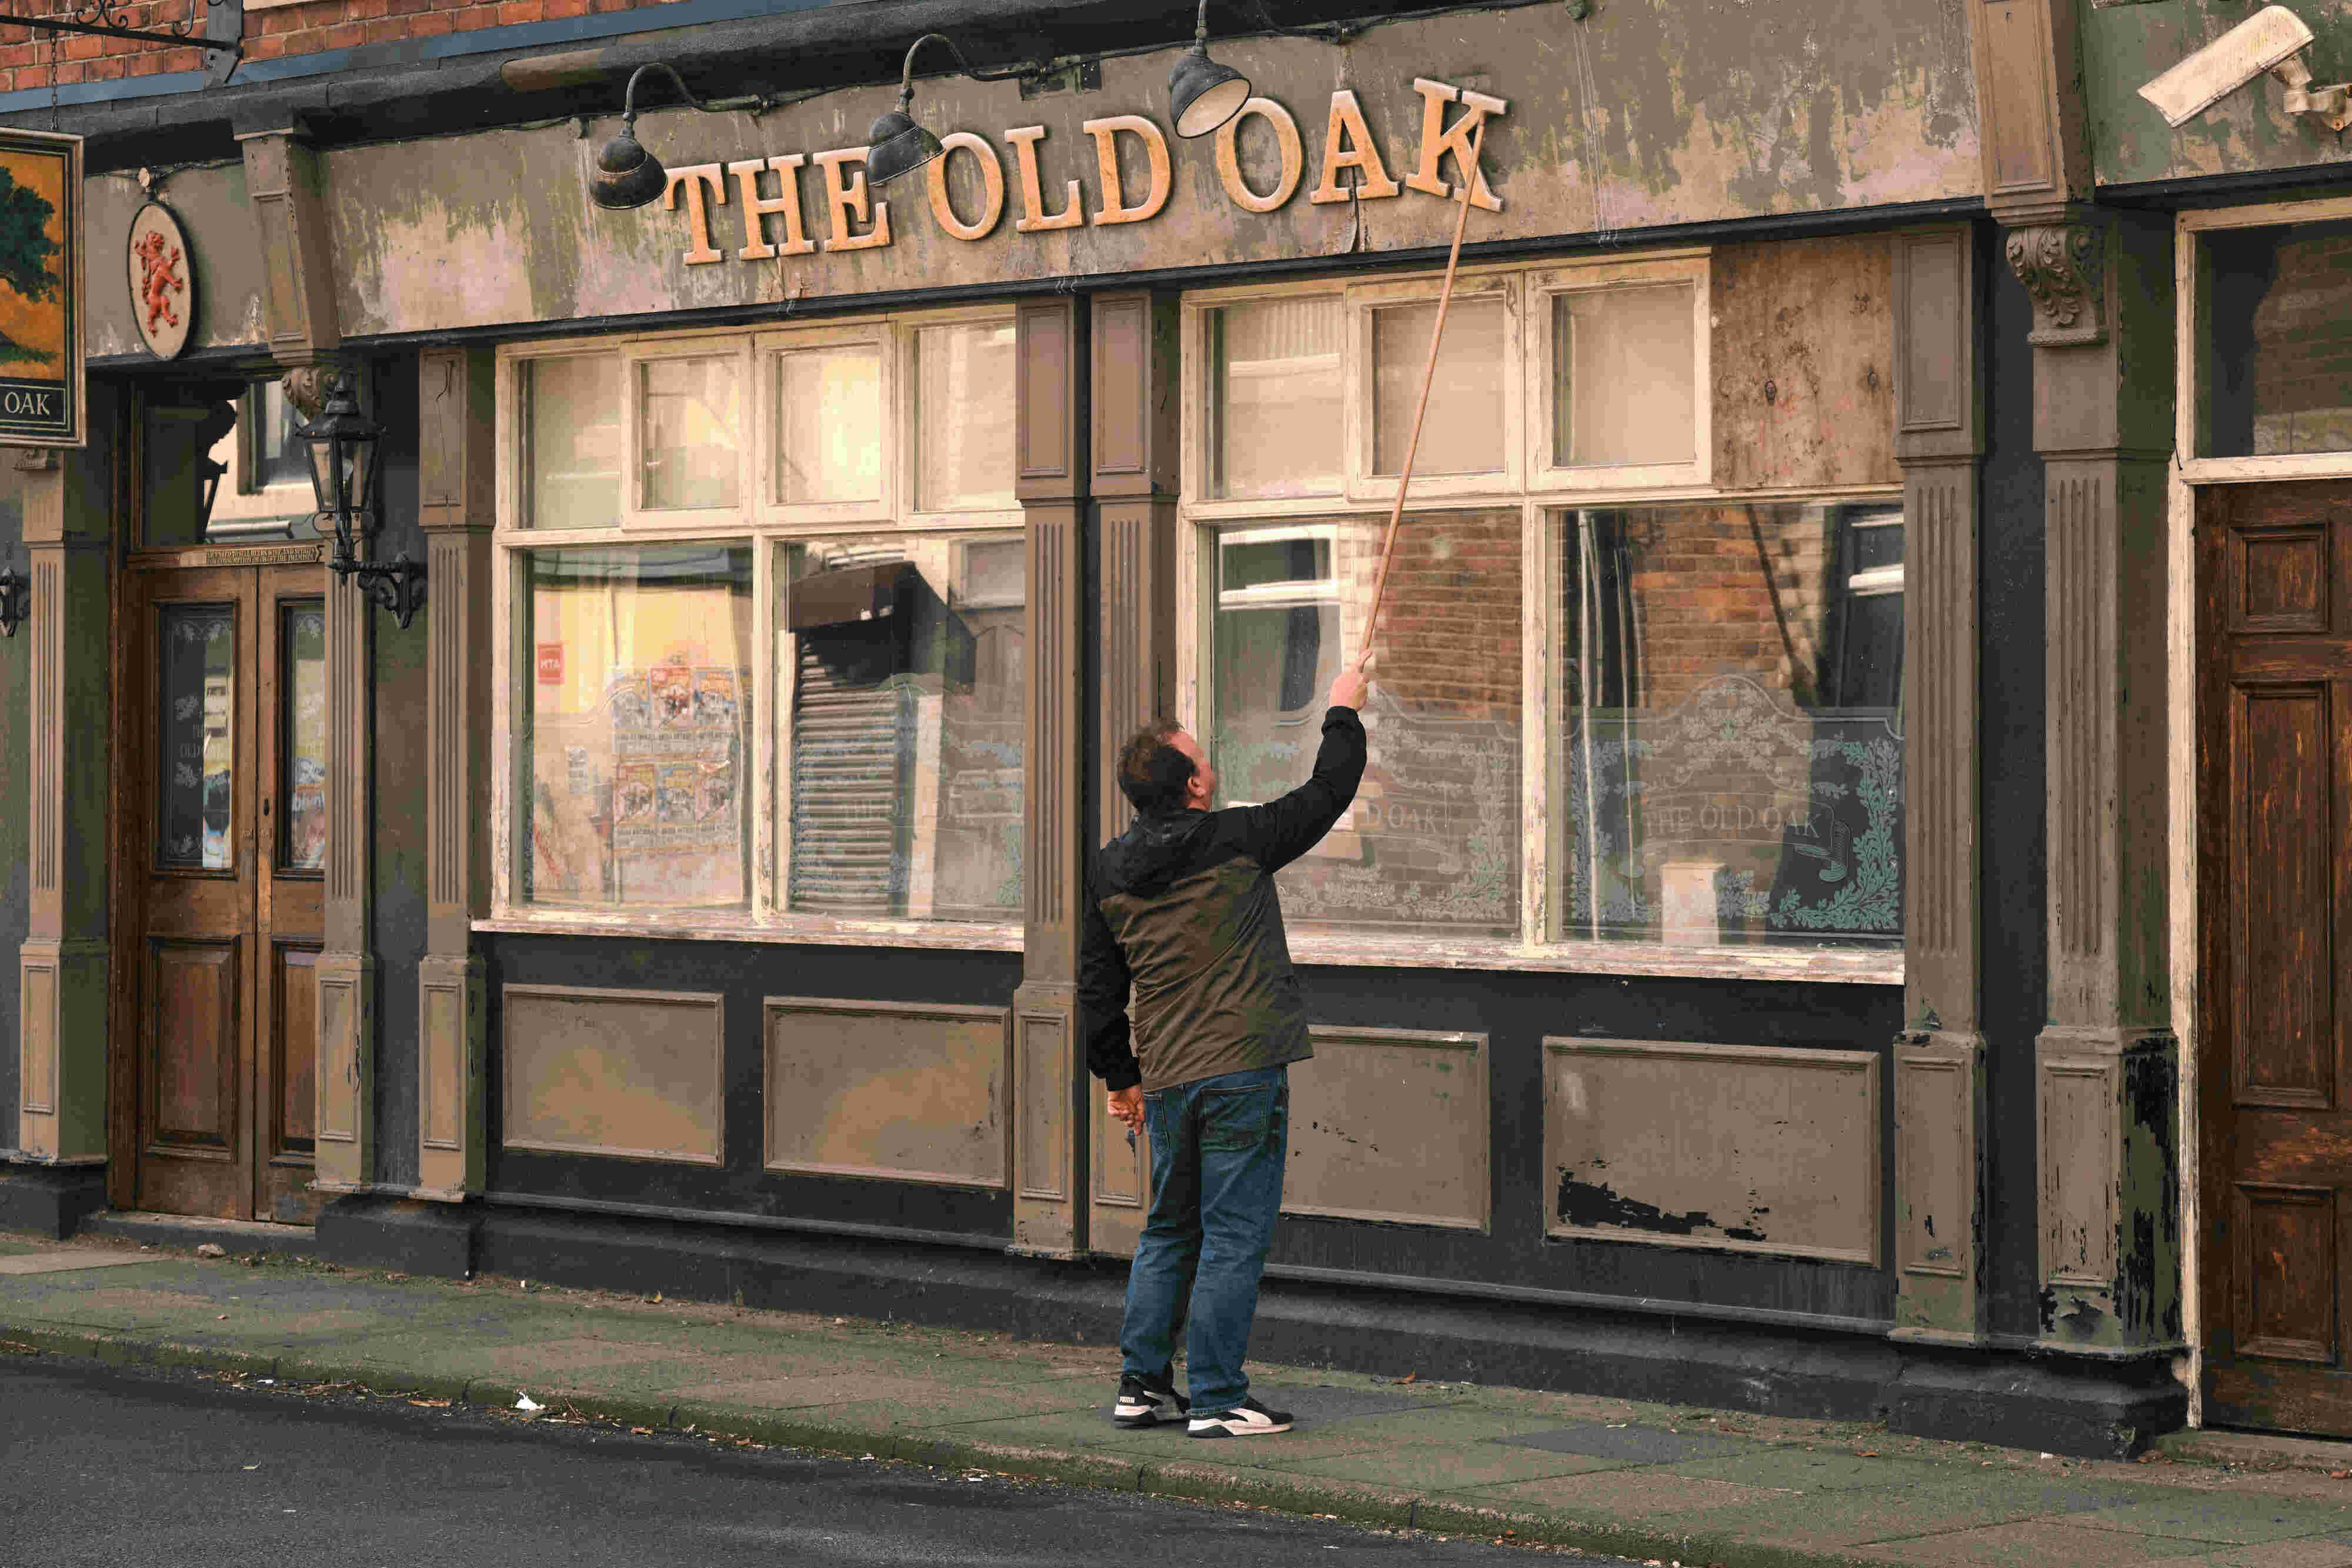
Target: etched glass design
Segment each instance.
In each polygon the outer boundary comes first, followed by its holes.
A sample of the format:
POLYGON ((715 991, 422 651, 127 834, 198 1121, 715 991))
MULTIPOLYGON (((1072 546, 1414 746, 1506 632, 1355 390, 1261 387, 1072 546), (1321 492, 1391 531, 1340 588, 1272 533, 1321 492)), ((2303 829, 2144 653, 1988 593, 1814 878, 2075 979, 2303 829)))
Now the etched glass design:
POLYGON ((622 910, 746 910, 750 900, 750 822, 744 784, 751 672, 751 549, 747 545, 679 545, 544 550, 528 552, 527 659, 518 661, 520 791, 530 805, 521 856, 524 896, 533 903, 622 910))
POLYGON ((234 792, 236 731, 236 613, 233 605, 173 604, 158 609, 160 722, 156 865, 166 869, 227 870, 234 869, 234 792))
MULTIPOLYGON (((1352 810, 1315 849, 1278 875, 1284 910, 1292 923, 1492 936, 1515 934, 1521 847, 1521 557, 1519 513, 1516 510, 1408 515, 1398 538, 1373 695, 1364 715, 1371 743, 1367 773, 1352 810)), ((1330 683, 1363 638, 1386 519, 1363 516, 1329 521, 1232 528, 1214 536, 1213 688, 1207 741, 1223 805, 1263 803, 1303 784, 1312 772, 1330 683)))
POLYGON ((522 367, 522 485, 528 526, 541 529, 605 528, 618 526, 623 462, 620 363, 616 355, 558 356, 526 362, 522 367))
POLYGON ((1552 762, 1556 935, 1571 940, 1640 940, 1682 945, 1835 944, 1898 947, 1903 938, 1902 511, 1886 503, 1701 504, 1568 511, 1558 519, 1559 723, 1552 762))
MULTIPOLYGON (((1501 299, 1454 300, 1447 316, 1415 463, 1417 476, 1498 472, 1507 465, 1507 331, 1509 309, 1501 299)), ((1429 302, 1376 309, 1372 325, 1374 474, 1400 474, 1420 401, 1437 306, 1429 302)))
POLYGON ((1003 921, 1019 919, 1023 885, 1025 616, 1024 543, 1017 533, 814 542, 783 548, 777 652, 787 762, 785 905, 795 912, 839 917, 1003 921))
POLYGON ((1342 300, 1334 297, 1274 300, 1223 306, 1204 313, 1202 326, 1210 383, 1207 415, 1208 492, 1217 498, 1265 499, 1338 494, 1342 485, 1345 419, 1343 363, 1346 321, 1342 300))
POLYGON ((2352 219, 2333 222, 2207 231, 2199 241, 2200 455, 2216 458, 2352 451, 2352 219))
POLYGON ((328 828, 326 793, 326 653, 325 617, 321 600, 286 603, 280 609, 278 751, 279 757, 278 865, 281 870, 315 871, 323 868, 328 828))
POLYGON ((914 428, 918 510, 935 512, 1004 510, 1014 506, 1014 326, 1010 321, 954 323, 919 329, 914 339, 916 392, 914 428))
POLYGON ((731 354, 654 359, 639 363, 641 408, 640 506, 646 510, 726 509, 740 504, 740 447, 743 433, 740 361, 731 354))

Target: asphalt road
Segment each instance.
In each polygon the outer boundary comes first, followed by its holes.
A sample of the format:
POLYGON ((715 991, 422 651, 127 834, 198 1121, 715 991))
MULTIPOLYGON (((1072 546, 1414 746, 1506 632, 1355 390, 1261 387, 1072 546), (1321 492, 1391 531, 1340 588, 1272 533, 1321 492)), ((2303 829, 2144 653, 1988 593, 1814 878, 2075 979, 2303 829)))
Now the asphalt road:
POLYGON ((1226 1568, 1509 1563, 1551 1552, 1408 1532, 1377 1532, 1332 1522, 798 1452, 724 1448, 698 1437, 414 1405, 404 1399, 259 1386, 190 1373, 130 1373, 59 1358, 0 1357, 0 1563, 60 1568, 311 1568, 320 1563, 434 1568, 547 1562, 585 1568, 1100 1568, 1106 1563, 1210 1561, 1226 1568))

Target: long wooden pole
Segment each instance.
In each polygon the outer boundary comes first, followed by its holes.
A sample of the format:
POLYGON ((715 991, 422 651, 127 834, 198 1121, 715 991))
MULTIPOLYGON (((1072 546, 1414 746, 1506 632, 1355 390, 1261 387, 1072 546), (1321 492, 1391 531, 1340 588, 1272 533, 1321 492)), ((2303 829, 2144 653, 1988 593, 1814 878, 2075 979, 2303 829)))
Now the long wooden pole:
POLYGON ((1477 184, 1486 119, 1482 113, 1473 132, 1461 196, 1462 210, 1453 237, 1432 336, 1426 366, 1391 517, 1386 528, 1371 604, 1358 659, 1360 664, 1371 654, 1392 562, 1392 554, 1407 498, 1433 380, 1474 191, 1477 184))

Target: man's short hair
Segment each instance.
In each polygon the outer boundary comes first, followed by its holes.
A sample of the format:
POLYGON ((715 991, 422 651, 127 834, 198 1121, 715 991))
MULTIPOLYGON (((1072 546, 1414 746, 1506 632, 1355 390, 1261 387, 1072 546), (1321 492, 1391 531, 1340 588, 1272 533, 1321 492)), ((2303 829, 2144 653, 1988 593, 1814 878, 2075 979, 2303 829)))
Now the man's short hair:
POLYGON ((1184 808, 1187 788, 1196 771, 1192 760, 1169 742, 1182 728, 1171 720, 1160 718, 1135 732, 1122 748, 1118 773, 1119 787, 1139 814, 1168 813, 1184 808))

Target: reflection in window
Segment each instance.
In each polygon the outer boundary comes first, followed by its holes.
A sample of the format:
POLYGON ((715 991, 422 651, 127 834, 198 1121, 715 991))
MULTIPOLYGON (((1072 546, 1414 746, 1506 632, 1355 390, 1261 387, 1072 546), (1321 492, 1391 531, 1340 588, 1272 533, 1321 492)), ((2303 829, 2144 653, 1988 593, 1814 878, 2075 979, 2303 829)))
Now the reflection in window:
POLYGON ((646 510, 720 509, 739 504, 740 445, 743 431, 740 360, 730 354, 648 360, 639 363, 642 431, 640 505, 646 510))
POLYGON ((280 775, 276 784, 280 805, 277 862, 280 870, 316 870, 323 868, 328 824, 326 792, 326 640, 322 601, 287 602, 280 609, 278 749, 280 775))
POLYGON ((1553 428, 1551 462, 1555 467, 1686 463, 1695 458, 1695 289, 1686 283, 1591 289, 1553 296, 1551 355, 1553 428))
POLYGON ((620 363, 616 355, 552 357, 526 362, 522 367, 523 484, 529 526, 541 529, 610 527, 617 523, 621 500, 622 445, 620 363))
POLYGON ((234 837, 232 832, 235 729, 236 615, 228 605, 166 605, 158 609, 161 747, 158 785, 156 864, 164 868, 222 870, 233 868, 234 837))
POLYGON ((252 415, 251 441, 252 460, 244 476, 244 489, 253 490, 280 485, 299 485, 308 491, 310 488, 309 445, 295 433, 302 422, 299 412, 287 396, 282 381, 272 379, 258 384, 247 406, 252 415))
POLYGON ((1006 509, 1014 505, 1014 327, 1006 321, 968 322, 922 328, 915 335, 917 508, 926 511, 960 511, 1006 509))
POLYGON ((517 668, 529 823, 522 856, 525 897, 541 904, 638 909, 745 909, 749 902, 749 818, 744 780, 751 647, 751 554, 749 546, 696 545, 530 552, 528 632, 517 668))
POLYGON ((2203 342, 2199 348, 2206 422, 2200 455, 2221 457, 2352 451, 2352 220, 2209 231, 2200 236, 2203 342))
MULTIPOLYGON (((1365 718, 1372 738, 1369 768, 1352 811, 1315 850, 1279 875, 1285 910, 1295 922, 1502 935, 1516 932, 1520 838, 1520 515, 1512 511, 1409 515, 1400 534, 1383 623, 1379 678, 1365 718)), ((1386 520, 1357 518, 1300 526, 1237 528, 1214 536, 1213 710, 1207 737, 1224 804, 1264 802, 1304 783, 1313 767, 1329 683, 1362 639, 1386 520)))
POLYGON ((793 351, 774 356, 774 405, 776 421, 775 499, 783 504, 878 500, 882 453, 881 349, 865 342, 793 351))
POLYGON ((1339 493, 1341 487, 1344 420, 1342 358, 1346 314, 1339 296, 1242 302, 1208 310, 1202 320, 1211 383, 1208 405, 1208 491, 1213 497, 1258 499, 1339 493))
POLYGON ((1903 521, 1899 508, 1881 504, 1706 504, 1570 511, 1559 520, 1561 723, 1554 762, 1554 872, 1562 937, 1685 943, 1900 943, 1903 931, 1901 674, 1903 635, 1903 521))
MULTIPOLYGON (((1506 468, 1507 430, 1506 420, 1508 308, 1503 300, 1455 300, 1447 317, 1415 464, 1415 473, 1433 475, 1496 472, 1506 468)), ((1430 303, 1384 307, 1373 312, 1372 355, 1376 394, 1374 419, 1374 474, 1400 474, 1420 399, 1437 307, 1430 303)))
POLYGON ((786 907, 796 912, 837 916, 1004 921, 1021 910, 1025 629, 1024 544, 1019 536, 939 536, 791 545, 783 551, 781 660, 788 700, 789 808, 786 907))

